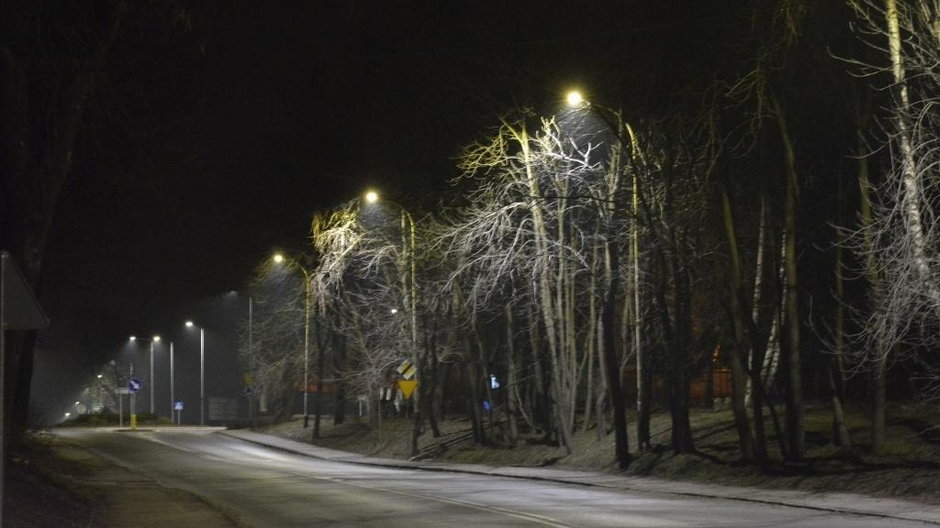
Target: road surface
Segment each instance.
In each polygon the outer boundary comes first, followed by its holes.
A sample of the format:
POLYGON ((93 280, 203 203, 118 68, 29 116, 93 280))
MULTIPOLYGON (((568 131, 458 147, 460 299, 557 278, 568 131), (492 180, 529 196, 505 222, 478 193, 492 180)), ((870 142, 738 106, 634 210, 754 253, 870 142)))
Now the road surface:
MULTIPOLYGON (((925 527, 923 523, 730 500, 616 490, 535 480, 369 466, 317 459, 253 444, 207 429, 170 429, 147 432, 118 432, 112 429, 60 429, 57 433, 123 466, 133 482, 156 482, 161 489, 192 494, 200 498, 199 503, 222 512, 229 525, 218 520, 219 525, 250 527, 373 526, 390 527, 461 526, 562 527, 814 527, 925 527)), ((142 504, 133 514, 147 519, 151 525, 160 525, 161 507, 142 504)))

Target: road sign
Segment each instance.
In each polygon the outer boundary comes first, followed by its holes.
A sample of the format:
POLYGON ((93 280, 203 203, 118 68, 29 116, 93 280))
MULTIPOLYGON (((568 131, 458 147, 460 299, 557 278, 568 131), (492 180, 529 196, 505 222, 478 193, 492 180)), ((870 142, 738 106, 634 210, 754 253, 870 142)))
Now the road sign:
POLYGON ((252 387, 250 386, 245 386, 242 390, 242 394, 245 396, 251 396, 254 392, 252 387))
POLYGON ((418 380, 398 380, 397 384, 402 393, 403 397, 406 399, 410 398, 418 383, 418 380))
POLYGON ((176 411, 180 411, 184 410, 184 402, 180 401, 178 401, 174 403, 174 410, 176 411))
POLYGON ((413 378, 417 372, 417 368, 411 361, 406 359, 399 366, 396 370, 405 380, 409 380, 413 378))
POLYGON ((139 378, 131 378, 128 384, 128 388, 131 393, 136 393, 142 388, 143 384, 139 378))
POLYGON ((490 384, 490 388, 496 390, 494 389, 498 389, 502 386, 501 385, 499 381, 495 375, 491 374, 489 377, 490 384))

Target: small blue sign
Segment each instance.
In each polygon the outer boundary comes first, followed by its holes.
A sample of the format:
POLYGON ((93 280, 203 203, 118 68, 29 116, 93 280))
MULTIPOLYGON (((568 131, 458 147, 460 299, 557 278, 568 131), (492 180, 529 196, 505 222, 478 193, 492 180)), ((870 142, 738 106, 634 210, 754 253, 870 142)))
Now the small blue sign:
POLYGON ((184 402, 180 401, 178 401, 174 403, 174 410, 176 411, 180 411, 184 410, 184 402))
POLYGON ((143 384, 139 378, 131 378, 128 384, 128 388, 132 393, 136 393, 142 388, 143 384))
POLYGON ((495 375, 491 374, 489 377, 490 384, 490 388, 496 390, 494 389, 498 389, 502 386, 501 385, 499 381, 495 375))

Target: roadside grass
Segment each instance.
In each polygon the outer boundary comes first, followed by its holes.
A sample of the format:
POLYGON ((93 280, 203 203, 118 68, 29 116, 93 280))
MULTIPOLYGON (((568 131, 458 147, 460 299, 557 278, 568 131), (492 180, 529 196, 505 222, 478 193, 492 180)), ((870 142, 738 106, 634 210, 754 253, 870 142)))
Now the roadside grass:
MULTIPOLYGON (((736 486, 750 486, 818 492, 846 492, 940 504, 940 409, 929 405, 895 405, 889 411, 887 446, 881 455, 868 453, 868 419, 863 409, 848 409, 847 422, 853 445, 847 448, 834 445, 831 413, 825 405, 815 404, 806 408, 806 460, 799 464, 786 464, 779 450, 777 434, 769 417, 766 426, 769 464, 764 470, 739 460, 738 438, 730 409, 694 409, 691 416, 696 453, 674 454, 670 447, 671 426, 668 412, 655 412, 651 422, 652 448, 638 452, 633 417, 629 418, 629 442, 634 459, 625 474, 736 486)), ((572 453, 545 441, 545 435, 529 433, 521 436, 515 446, 509 446, 499 438, 499 433, 491 431, 492 440, 487 446, 473 443, 469 420, 464 417, 452 417, 439 423, 442 436, 435 439, 427 429, 419 438, 419 450, 425 459, 496 466, 547 466, 613 473, 620 473, 614 460, 614 443, 612 434, 599 435, 592 423, 586 429, 579 423, 574 436, 572 453)), ((305 430, 300 419, 263 427, 259 431, 327 447, 379 457, 405 459, 411 458, 412 419, 406 418, 384 419, 380 428, 354 418, 336 426, 324 415, 321 424, 321 439, 312 439, 312 425, 305 430)), ((781 420, 783 409, 777 409, 781 420)))
POLYGON ((93 488, 75 485, 74 477, 89 474, 100 461, 50 435, 38 433, 29 435, 13 446, 7 466, 7 478, 4 489, 4 525, 28 528, 43 528, 51 526, 74 527, 88 527, 94 505, 101 497, 99 491, 93 488))

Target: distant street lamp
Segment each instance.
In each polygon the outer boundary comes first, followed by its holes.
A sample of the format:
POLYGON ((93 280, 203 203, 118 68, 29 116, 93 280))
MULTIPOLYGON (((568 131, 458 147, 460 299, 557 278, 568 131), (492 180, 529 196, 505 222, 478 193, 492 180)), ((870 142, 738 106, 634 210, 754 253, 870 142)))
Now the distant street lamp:
POLYGON ((174 423, 175 400, 175 378, 174 355, 174 344, 171 340, 169 349, 170 355, 170 413, 171 423, 174 423))
POLYGON ((185 322, 185 326, 189 328, 198 328, 200 333, 200 425, 205 425, 205 359, 204 336, 204 328, 200 326, 196 326, 193 321, 190 320, 185 322))
MULTIPOLYGON (((154 344, 160 341, 161 339, 159 335, 155 335, 151 338, 146 340, 149 341, 149 364, 150 368, 149 372, 150 398, 150 413, 154 415, 155 411, 154 388, 155 384, 154 361, 154 344)), ((138 341, 138 339, 134 336, 130 336, 130 342, 138 341)))
MULTIPOLYGON (((309 357, 310 327, 312 292, 312 276, 307 269, 294 259, 290 259, 290 264, 300 270, 304 276, 304 290, 305 294, 304 313, 304 341, 303 364, 303 427, 307 429, 309 422, 308 402, 309 384, 309 357)), ((280 264, 285 263, 288 259, 281 253, 275 253, 272 258, 276 264, 280 264)))

